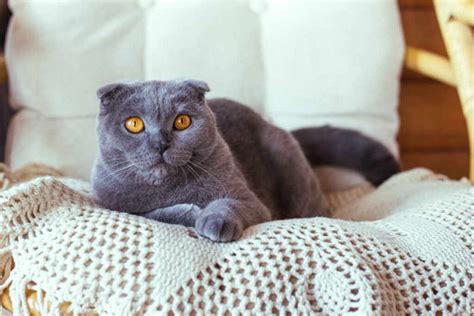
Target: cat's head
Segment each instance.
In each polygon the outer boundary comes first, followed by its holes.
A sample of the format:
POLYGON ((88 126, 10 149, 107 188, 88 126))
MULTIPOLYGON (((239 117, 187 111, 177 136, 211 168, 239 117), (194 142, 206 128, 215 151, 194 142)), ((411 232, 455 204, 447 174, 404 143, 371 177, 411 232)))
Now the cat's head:
POLYGON ((119 178, 128 178, 150 184, 158 184, 170 171, 182 169, 193 159, 201 162, 212 149, 215 142, 217 132, 214 115, 207 105, 204 94, 210 90, 206 82, 191 80, 175 81, 150 81, 134 83, 118 83, 106 85, 98 90, 97 94, 100 100, 100 111, 98 128, 99 148, 102 161, 107 169, 119 178))

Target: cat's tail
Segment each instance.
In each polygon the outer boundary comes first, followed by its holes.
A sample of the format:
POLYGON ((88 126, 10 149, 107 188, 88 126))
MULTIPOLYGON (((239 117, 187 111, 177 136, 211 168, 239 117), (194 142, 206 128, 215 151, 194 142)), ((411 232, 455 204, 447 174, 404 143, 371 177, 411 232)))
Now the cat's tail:
POLYGON ((400 167, 398 161, 384 145, 375 140, 356 131, 348 129, 337 128, 328 125, 320 127, 298 129, 292 132, 293 136, 297 139, 311 165, 315 166, 328 165, 347 168, 354 170, 360 173, 369 181, 374 185, 378 185, 394 174, 400 171, 400 167))

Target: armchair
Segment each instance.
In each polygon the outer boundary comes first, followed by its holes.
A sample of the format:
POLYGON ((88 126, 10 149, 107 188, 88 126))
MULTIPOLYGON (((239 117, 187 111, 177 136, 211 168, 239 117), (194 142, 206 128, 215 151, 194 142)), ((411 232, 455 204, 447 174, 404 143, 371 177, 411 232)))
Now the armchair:
MULTIPOLYGON (((470 179, 474 182, 474 42, 473 38, 474 12, 474 0, 455 0, 449 1, 435 0, 435 7, 438 20, 448 52, 450 58, 445 58, 418 48, 409 47, 406 54, 405 64, 408 68, 448 84, 456 87, 463 107, 463 112, 468 126, 470 146, 470 179)), ((40 294, 29 289, 26 294, 32 315, 39 315, 38 311, 34 308, 35 302, 40 294)), ((4 82, 7 78, 7 72, 4 59, 0 56, 0 82, 4 82)), ((1 296, 1 302, 5 308, 12 310, 8 289, 1 296)), ((64 308, 66 309, 69 303, 65 303, 64 308)))

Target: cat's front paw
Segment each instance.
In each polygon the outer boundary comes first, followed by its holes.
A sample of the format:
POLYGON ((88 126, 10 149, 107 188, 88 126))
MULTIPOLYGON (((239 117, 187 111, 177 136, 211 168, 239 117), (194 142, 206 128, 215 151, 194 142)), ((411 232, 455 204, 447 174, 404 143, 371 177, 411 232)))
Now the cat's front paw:
POLYGON ((242 236, 243 226, 240 220, 226 216, 222 214, 214 213, 210 214, 205 214, 197 219, 196 224, 196 230, 200 235, 213 241, 220 242, 228 242, 237 240, 242 236))

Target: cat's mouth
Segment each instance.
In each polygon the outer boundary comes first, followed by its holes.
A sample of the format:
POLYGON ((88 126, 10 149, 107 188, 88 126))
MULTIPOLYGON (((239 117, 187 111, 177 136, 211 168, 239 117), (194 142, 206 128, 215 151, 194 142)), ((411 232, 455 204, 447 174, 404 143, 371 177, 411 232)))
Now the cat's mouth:
POLYGON ((153 169, 160 169, 164 167, 167 163, 162 155, 154 155, 152 156, 133 157, 139 170, 145 171, 153 169))
POLYGON ((162 159, 158 160, 156 160, 152 162, 145 164, 140 165, 139 169, 144 172, 149 172, 147 171, 154 172, 162 172, 162 170, 166 169, 169 164, 162 159))
POLYGON ((139 169, 139 174, 148 174, 153 177, 159 176, 160 177, 166 175, 169 168, 177 167, 182 166, 187 164, 192 157, 192 155, 190 152, 178 151, 169 151, 171 152, 166 152, 162 155, 148 155, 140 157, 134 157, 136 162, 137 169, 139 169))

